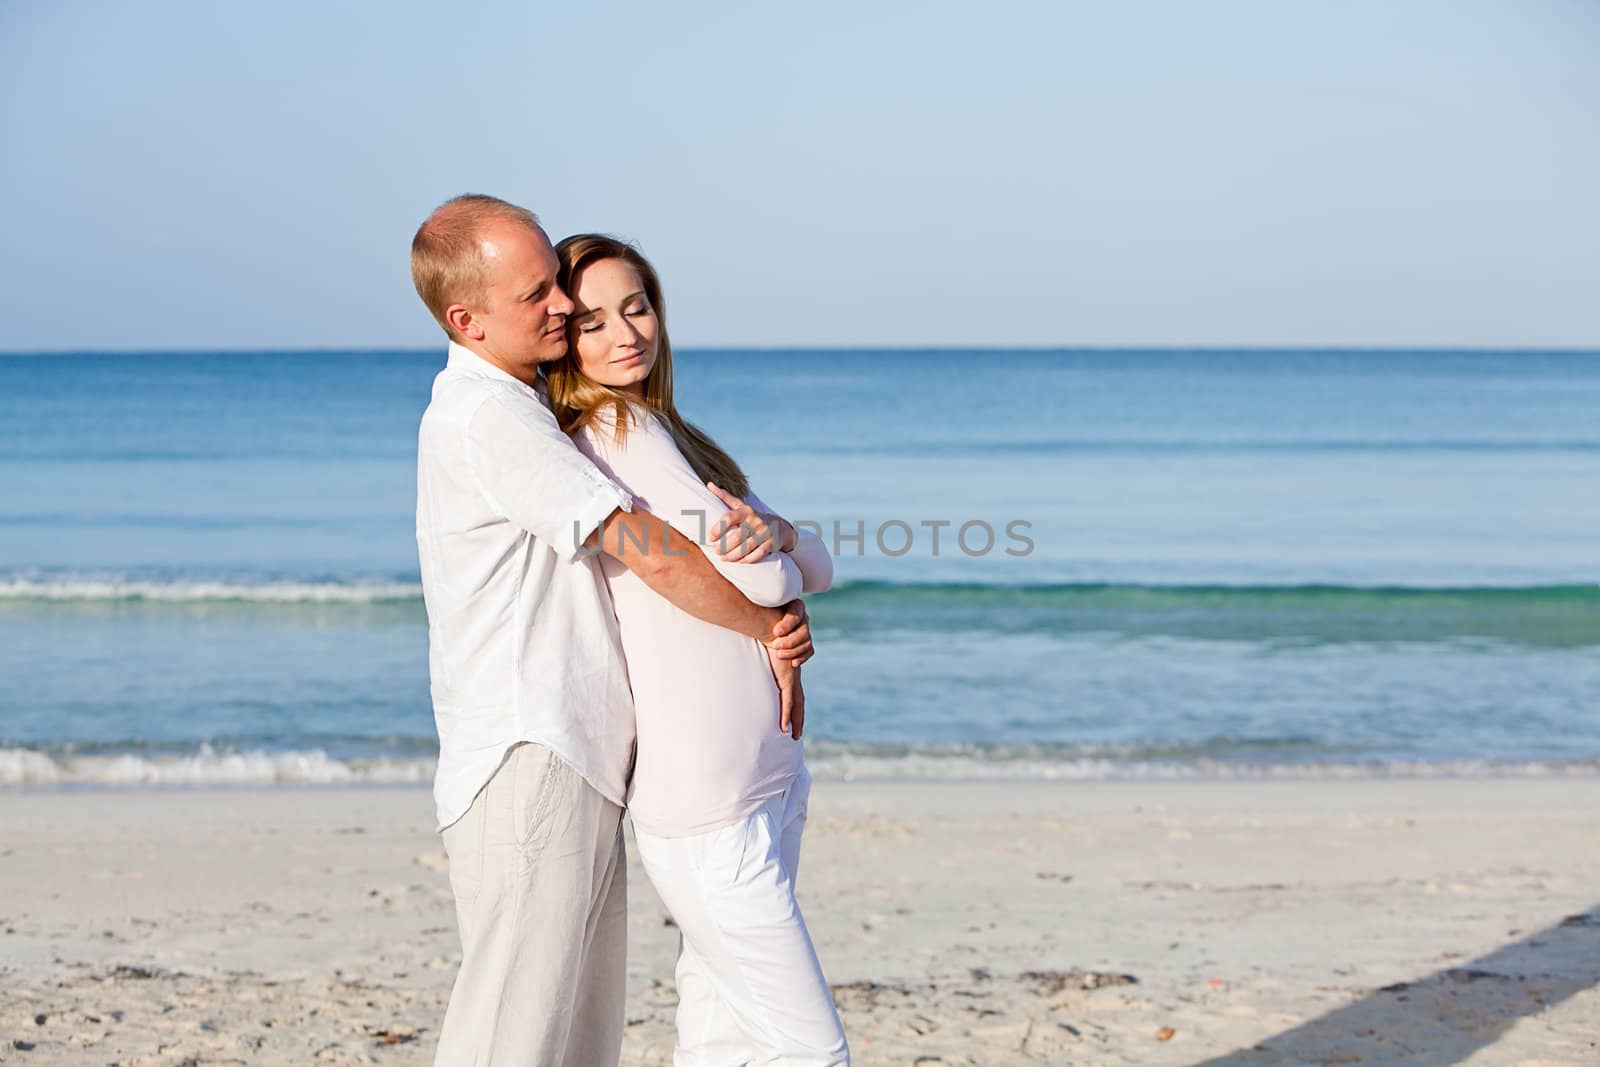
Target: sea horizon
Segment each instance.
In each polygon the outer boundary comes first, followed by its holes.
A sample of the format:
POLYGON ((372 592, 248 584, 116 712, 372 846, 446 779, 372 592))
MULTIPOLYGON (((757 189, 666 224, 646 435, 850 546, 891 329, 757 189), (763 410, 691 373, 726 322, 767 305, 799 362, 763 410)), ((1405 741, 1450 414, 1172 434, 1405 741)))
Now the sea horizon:
MULTIPOLYGON (((814 344, 674 344, 674 354, 758 352, 886 352, 957 353, 961 352, 1131 354, 1219 353, 1254 354, 1422 354, 1459 355, 1532 354, 1600 356, 1600 343, 1578 345, 1490 344, 1327 344, 1305 343, 1273 344, 1232 344, 1207 342, 1188 344, 1066 344, 1006 345, 947 344, 899 345, 830 343, 814 344)), ((373 345, 200 346, 101 348, 0 349, 0 357, 221 355, 328 354, 373 355, 387 353, 416 355, 443 352, 448 342, 442 337, 437 344, 373 345)))

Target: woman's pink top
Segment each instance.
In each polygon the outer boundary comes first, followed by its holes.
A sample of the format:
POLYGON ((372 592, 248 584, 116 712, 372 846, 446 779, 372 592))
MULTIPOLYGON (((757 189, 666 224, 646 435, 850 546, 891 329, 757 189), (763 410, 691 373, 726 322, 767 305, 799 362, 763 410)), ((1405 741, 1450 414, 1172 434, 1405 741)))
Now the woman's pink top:
MULTIPOLYGON (((608 554, 600 558, 619 624, 637 716, 636 761, 626 800, 636 828, 660 837, 703 833, 745 817, 788 786, 802 766, 802 745, 780 729, 779 696, 766 651, 759 641, 692 617, 649 588, 626 565, 608 554)), ((633 497, 635 509, 645 509, 699 545, 727 509, 687 463, 666 427, 648 410, 636 406, 624 443, 617 445, 609 412, 575 435, 578 448, 633 497)), ((725 563, 712 548, 702 548, 719 572, 755 603, 778 607, 803 593, 826 590, 832 579, 832 560, 820 539, 805 530, 792 553, 774 553, 755 563, 725 563)), ((759 513, 771 512, 752 492, 744 500, 759 513)))

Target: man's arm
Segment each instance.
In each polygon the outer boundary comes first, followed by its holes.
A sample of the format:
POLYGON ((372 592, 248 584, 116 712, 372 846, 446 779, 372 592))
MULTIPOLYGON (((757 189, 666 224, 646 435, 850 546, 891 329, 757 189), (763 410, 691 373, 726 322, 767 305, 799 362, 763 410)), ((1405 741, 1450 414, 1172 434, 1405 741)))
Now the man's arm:
POLYGON ((465 430, 465 455, 486 501, 495 512, 539 539, 568 563, 580 557, 583 544, 613 510, 632 508, 631 494, 613 482, 561 432, 549 410, 535 398, 504 390, 486 398, 470 417, 465 430))
POLYGON ((807 658, 812 650, 803 607, 796 599, 804 582, 796 565, 786 558, 754 566, 725 563, 697 541, 704 537, 706 517, 721 505, 681 454, 666 427, 650 411, 634 409, 627 434, 619 441, 611 418, 601 418, 577 436, 575 443, 604 473, 635 496, 633 514, 615 512, 602 522, 597 547, 621 562, 662 597, 696 618, 763 641, 787 657, 807 658), (785 605, 787 611, 764 610, 757 605, 785 605))
POLYGON ((504 391, 483 401, 468 422, 465 441, 467 458, 485 496, 494 510, 543 541, 569 562, 596 546, 608 526, 602 547, 638 573, 656 591, 690 614, 763 641, 775 655, 802 663, 813 652, 803 606, 794 600, 783 609, 756 607, 720 576, 698 546, 647 513, 631 514, 632 496, 612 481, 560 431, 551 412, 534 398, 504 391))
POLYGON ((797 667, 814 653, 804 604, 796 599, 782 608, 762 607, 751 602, 716 570, 699 546, 666 521, 639 509, 628 511, 617 509, 609 515, 585 544, 585 549, 601 551, 617 559, 654 591, 693 617, 762 641, 777 658, 792 660, 797 667))

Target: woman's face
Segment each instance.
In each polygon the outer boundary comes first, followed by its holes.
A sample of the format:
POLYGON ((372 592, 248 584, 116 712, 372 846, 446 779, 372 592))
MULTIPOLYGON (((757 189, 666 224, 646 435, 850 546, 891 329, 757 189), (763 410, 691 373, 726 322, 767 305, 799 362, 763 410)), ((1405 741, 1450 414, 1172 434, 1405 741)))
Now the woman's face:
POLYGON ((637 270, 624 260, 613 258, 593 262, 582 269, 573 280, 571 296, 576 305, 568 323, 572 351, 583 374, 600 384, 642 394, 643 383, 657 360, 660 325, 637 270))

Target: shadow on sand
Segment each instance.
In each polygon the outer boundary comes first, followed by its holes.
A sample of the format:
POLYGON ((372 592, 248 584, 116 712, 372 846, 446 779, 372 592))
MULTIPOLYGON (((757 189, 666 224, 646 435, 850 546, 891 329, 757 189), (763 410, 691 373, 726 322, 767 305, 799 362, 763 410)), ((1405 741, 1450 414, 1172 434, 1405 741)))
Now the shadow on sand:
MULTIPOLYGON (((1600 982, 1600 904, 1459 967, 1378 989, 1363 999, 1267 1039, 1253 1047, 1205 1060, 1194 1067, 1267 1067, 1359 1063, 1416 1067, 1443 1067, 1460 1062, 1495 1041, 1519 1019, 1552 1007, 1600 982)), ((1576 1062, 1600 1062, 1600 1048, 1588 1048, 1576 1062)))

